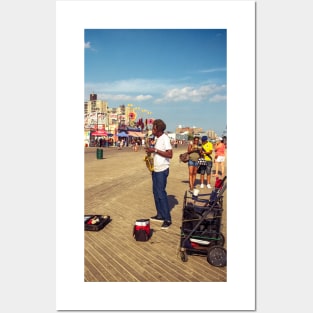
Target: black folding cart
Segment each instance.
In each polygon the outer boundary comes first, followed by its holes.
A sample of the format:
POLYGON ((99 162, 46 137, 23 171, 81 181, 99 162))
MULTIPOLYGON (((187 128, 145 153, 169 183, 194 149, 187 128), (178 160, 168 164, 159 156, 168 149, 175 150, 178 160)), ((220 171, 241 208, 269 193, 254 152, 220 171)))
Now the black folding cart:
POLYGON ((181 236, 180 255, 183 262, 188 262, 188 255, 206 255, 209 263, 214 266, 221 267, 226 266, 227 260, 227 250, 224 248, 225 238, 221 231, 222 225, 221 223, 223 210, 223 194, 226 189, 226 176, 221 180, 217 178, 214 189, 211 193, 194 196, 191 191, 185 191, 181 231, 181 236))

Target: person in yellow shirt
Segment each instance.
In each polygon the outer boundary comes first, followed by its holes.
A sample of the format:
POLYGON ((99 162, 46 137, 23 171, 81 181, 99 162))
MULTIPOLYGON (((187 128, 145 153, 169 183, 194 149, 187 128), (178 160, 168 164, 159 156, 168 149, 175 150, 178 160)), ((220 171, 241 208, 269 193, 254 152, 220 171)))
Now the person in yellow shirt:
POLYGON ((201 182, 200 188, 204 188, 204 177, 206 173, 207 183, 207 188, 210 189, 212 188, 210 184, 211 177, 212 163, 213 165, 212 159, 212 155, 213 147, 212 143, 208 141, 208 137, 206 136, 201 137, 202 143, 202 156, 205 160, 206 162, 206 166, 201 166, 200 170, 200 184, 201 182))

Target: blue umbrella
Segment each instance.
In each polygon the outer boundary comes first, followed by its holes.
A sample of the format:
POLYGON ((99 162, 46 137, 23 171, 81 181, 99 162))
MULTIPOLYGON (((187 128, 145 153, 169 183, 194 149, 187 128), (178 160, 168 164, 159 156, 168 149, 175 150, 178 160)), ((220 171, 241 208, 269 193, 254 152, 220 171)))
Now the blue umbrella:
POLYGON ((128 137, 128 134, 124 132, 121 132, 116 135, 119 137, 128 137))

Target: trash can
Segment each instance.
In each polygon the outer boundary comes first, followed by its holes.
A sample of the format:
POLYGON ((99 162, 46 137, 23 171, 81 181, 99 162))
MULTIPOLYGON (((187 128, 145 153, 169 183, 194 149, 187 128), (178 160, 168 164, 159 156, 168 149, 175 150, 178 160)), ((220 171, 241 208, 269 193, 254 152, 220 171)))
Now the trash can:
POLYGON ((97 154, 97 159, 103 159, 103 149, 98 149, 97 147, 97 152, 96 156, 97 154))

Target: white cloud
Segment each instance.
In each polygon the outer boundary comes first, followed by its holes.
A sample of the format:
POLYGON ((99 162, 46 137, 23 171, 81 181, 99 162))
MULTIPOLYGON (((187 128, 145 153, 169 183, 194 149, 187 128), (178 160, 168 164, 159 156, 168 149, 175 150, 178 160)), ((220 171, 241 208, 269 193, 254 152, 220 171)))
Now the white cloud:
POLYGON ((89 48, 91 48, 90 42, 88 42, 84 44, 84 47, 88 49, 89 48))
POLYGON ((128 80, 122 80, 110 82, 96 83, 97 84, 90 83, 86 83, 86 90, 95 90, 98 94, 102 92, 109 91, 113 94, 114 93, 130 93, 141 94, 148 93, 146 94, 165 92, 169 87, 174 85, 167 81, 152 80, 142 79, 130 79, 128 80))
POLYGON ((215 72, 226 71, 226 68, 213 68, 211 69, 207 69, 201 70, 198 72, 205 73, 211 73, 215 72))
POLYGON ((222 95, 226 92, 226 84, 221 85, 209 83, 197 86, 184 85, 180 82, 167 80, 129 79, 131 80, 124 80, 94 84, 90 83, 85 84, 86 96, 88 98, 89 91, 95 92, 98 96, 99 99, 104 99, 108 101, 130 102, 143 101, 155 99, 154 103, 162 103, 186 101, 193 102, 207 101, 211 102, 224 101, 227 97, 222 95))
POLYGON ((157 103, 174 101, 175 102, 182 101, 199 102, 209 98, 208 97, 218 92, 224 91, 226 90, 226 86, 225 85, 221 85, 211 84, 212 85, 207 85, 201 86, 197 88, 188 86, 181 88, 177 88, 171 89, 166 92, 163 97, 156 100, 157 103))
POLYGON ((133 97, 128 95, 118 94, 117 95, 111 94, 100 94, 102 93, 98 94, 98 99, 102 99, 106 101, 124 101, 131 101, 135 98, 133 97))
POLYGON ((139 95, 135 97, 137 99, 135 100, 142 101, 149 100, 154 97, 150 96, 152 95, 139 95))
POLYGON ((100 99, 104 99, 107 101, 116 101, 127 102, 144 101, 149 100, 153 98, 151 95, 137 95, 131 96, 133 95, 119 94, 107 94, 101 93, 103 94, 98 94, 98 98, 100 99))
POLYGON ((227 98, 225 95, 221 95, 217 94, 213 96, 209 99, 209 102, 216 103, 224 101, 226 101, 226 97, 227 98))

